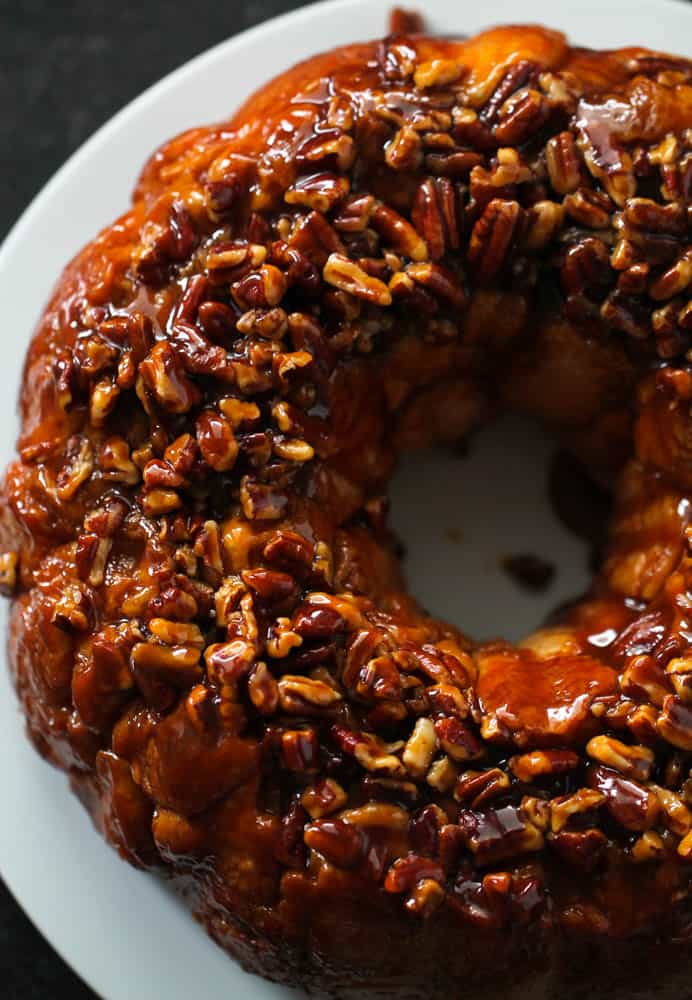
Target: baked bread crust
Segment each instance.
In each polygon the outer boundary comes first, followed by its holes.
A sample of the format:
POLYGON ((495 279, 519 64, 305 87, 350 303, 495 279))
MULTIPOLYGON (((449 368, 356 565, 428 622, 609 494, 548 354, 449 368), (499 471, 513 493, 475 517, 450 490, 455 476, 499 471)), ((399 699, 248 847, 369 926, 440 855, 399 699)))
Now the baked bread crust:
POLYGON ((317 56, 270 83, 225 124, 191 130, 162 147, 143 169, 130 209, 67 267, 30 346, 22 388, 20 453, 4 481, 2 580, 12 594, 11 663, 30 734, 41 752, 66 772, 103 833, 128 861, 175 876, 213 937, 256 973, 338 995, 531 997, 646 996, 654 984, 678 996, 685 981, 692 844, 689 492, 692 488, 690 192, 692 188, 692 66, 686 61, 635 48, 605 53, 571 48, 560 34, 536 27, 507 27, 461 42, 403 34, 317 56), (489 414, 504 406, 537 416, 617 495, 607 554, 588 597, 520 645, 477 642, 427 615, 406 593, 386 517, 385 486, 401 449, 463 437, 489 414))

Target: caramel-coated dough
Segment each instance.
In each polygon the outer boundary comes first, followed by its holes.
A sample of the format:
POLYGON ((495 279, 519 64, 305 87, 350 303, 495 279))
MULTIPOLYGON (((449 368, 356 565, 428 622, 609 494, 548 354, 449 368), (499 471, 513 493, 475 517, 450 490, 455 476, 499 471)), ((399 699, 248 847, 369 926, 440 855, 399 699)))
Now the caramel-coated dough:
POLYGON ((225 124, 190 130, 158 150, 141 174, 131 208, 68 266, 30 346, 22 389, 20 454, 5 477, 0 572, 13 601, 10 660, 30 733, 40 751, 64 770, 107 839, 132 863, 175 876, 213 937, 251 969, 273 979, 347 996, 508 998, 687 996, 692 870, 692 569, 689 520, 692 467, 691 301, 692 68, 689 62, 640 49, 600 52, 571 48, 560 34, 536 27, 505 27, 459 42, 403 34, 317 56, 269 84, 225 124), (483 645, 426 615, 406 593, 386 517, 386 486, 401 449, 458 440, 504 406, 539 418, 617 497, 607 554, 587 599, 516 648, 503 641, 483 645))

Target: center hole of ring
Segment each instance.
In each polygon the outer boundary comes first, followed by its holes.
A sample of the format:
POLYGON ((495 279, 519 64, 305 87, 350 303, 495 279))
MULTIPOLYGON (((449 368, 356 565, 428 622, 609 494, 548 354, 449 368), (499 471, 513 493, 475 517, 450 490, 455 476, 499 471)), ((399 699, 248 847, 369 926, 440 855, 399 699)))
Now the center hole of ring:
POLYGON ((404 547, 404 569, 410 590, 426 610, 480 640, 501 637, 515 642, 541 626, 561 605, 582 595, 591 584, 593 545, 574 530, 584 513, 583 526, 601 517, 605 526, 608 510, 602 499, 596 510, 594 493, 580 476, 557 483, 563 502, 555 504, 555 458, 559 449, 553 437, 534 422, 509 414, 473 434, 466 454, 438 448, 403 455, 391 484, 391 526, 404 547), (551 578, 539 590, 529 585, 529 579, 551 574, 551 578), (555 508, 566 504, 571 509, 570 528, 555 508))

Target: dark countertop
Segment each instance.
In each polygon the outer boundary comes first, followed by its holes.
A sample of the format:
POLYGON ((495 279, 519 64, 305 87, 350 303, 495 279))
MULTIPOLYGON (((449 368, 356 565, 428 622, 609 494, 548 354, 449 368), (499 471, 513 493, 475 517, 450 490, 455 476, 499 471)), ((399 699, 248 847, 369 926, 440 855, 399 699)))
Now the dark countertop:
MULTIPOLYGON (((0 0, 0 242, 35 194, 63 162, 100 125, 152 83, 211 45, 273 16, 303 5, 307 0, 196 0, 192 6, 158 0, 120 0, 116 4, 99 0, 0 0)), ((18 907, 0 881, 0 995, 10 1000, 92 1000, 96 996, 65 965, 18 907)))

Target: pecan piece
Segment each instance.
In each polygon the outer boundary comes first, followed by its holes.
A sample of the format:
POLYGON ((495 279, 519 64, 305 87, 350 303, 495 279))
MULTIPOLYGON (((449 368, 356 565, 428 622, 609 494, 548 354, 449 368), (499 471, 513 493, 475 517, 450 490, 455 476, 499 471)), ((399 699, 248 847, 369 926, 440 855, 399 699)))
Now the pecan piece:
POLYGON ((522 210, 518 202, 499 199, 492 199, 486 207, 481 217, 476 221, 471 234, 468 252, 468 261, 476 276, 477 281, 482 285, 489 284, 497 275, 504 265, 517 234, 522 215, 522 210))
POLYGON ((421 164, 423 157, 422 141, 418 132, 409 126, 405 126, 396 133, 394 138, 387 146, 385 152, 385 161, 390 168, 399 171, 416 171, 421 164))
POLYGON ((449 249, 458 249, 460 244, 457 199, 457 193, 453 182, 447 178, 428 178, 422 182, 417 190, 412 211, 412 222, 427 244, 431 259, 436 261, 442 258, 449 249))
POLYGON ((539 851, 544 845, 544 837, 542 832, 525 818, 520 808, 507 806, 500 809, 481 813, 470 811, 461 811, 459 818, 459 823, 463 831, 468 846, 479 864, 485 864, 527 853, 539 851))
POLYGON ((367 835, 357 826, 337 818, 333 819, 320 819, 308 826, 305 831, 304 839, 307 846, 321 854, 331 863, 340 868, 349 869, 356 867, 365 857, 367 846, 367 835))
POLYGON ((327 710, 331 709, 342 700, 341 694, 333 687, 322 681, 300 676, 284 675, 278 682, 280 704, 282 709, 289 714, 306 715, 322 714, 327 710))
POLYGON ((546 775, 557 775, 570 772, 579 765, 579 756, 573 752, 565 750, 539 750, 511 758, 509 764, 514 775, 522 782, 531 783, 535 778, 546 775))
POLYGON ((499 768, 492 768, 486 771, 476 771, 472 770, 464 772, 460 775, 454 791, 454 797, 457 801, 468 804, 471 809, 478 809, 492 799, 508 790, 510 786, 509 776, 499 768))
POLYGON ((664 699, 662 711, 659 716, 656 727, 659 735, 669 743, 682 750, 692 750, 692 708, 675 695, 669 695, 664 699))
POLYGON ((586 750, 590 757, 628 777, 644 781, 649 778, 654 762, 654 754, 650 749, 640 746, 629 746, 609 736, 601 735, 591 739, 587 745, 586 750))
POLYGON ((417 88, 424 89, 446 86, 461 79, 464 71, 463 65, 455 60, 447 59, 434 59, 419 64, 414 72, 414 81, 417 88))
POLYGON ((326 214, 349 194, 350 186, 348 179, 342 176, 328 173, 322 173, 299 179, 285 193, 285 200, 288 204, 305 206, 320 213, 326 214))
POLYGON ((188 411, 199 398, 198 390, 189 382, 182 366, 171 346, 167 341, 159 341, 140 364, 139 371, 144 385, 159 405, 172 413, 183 413, 188 411))
POLYGON ((614 770, 601 766, 590 768, 587 774, 587 780, 590 787, 605 796, 605 804, 615 821, 628 830, 637 831, 644 831, 654 826, 660 811, 659 801, 654 792, 633 780, 624 777, 614 770))
POLYGON ((371 214, 371 225, 395 252, 403 255, 416 262, 425 261, 428 257, 428 249, 424 240, 407 220, 388 206, 381 203, 376 205, 371 214))
POLYGON ((565 131, 551 138, 546 145, 545 156, 551 185, 558 194, 565 195, 569 194, 576 190, 579 185, 581 176, 579 155, 574 137, 571 132, 565 131))
POLYGON ((326 778, 314 785, 307 788, 301 796, 301 802, 311 819, 316 820, 338 811, 344 807, 348 799, 348 795, 339 783, 330 778, 326 778))
POLYGON ((422 33, 425 29, 425 21, 421 14, 416 11, 395 7, 392 10, 389 16, 389 34, 394 35, 413 34, 422 33))
POLYGON ((438 741, 433 722, 428 718, 419 718, 416 723, 412 734, 407 742, 402 755, 403 762, 409 772, 415 777, 423 777, 429 769, 438 747, 438 741))
POLYGON ((19 561, 18 553, 14 551, 5 551, 0 554, 0 592, 7 596, 11 596, 16 588, 18 579, 17 574, 18 563, 19 561))
POLYGON ((384 307, 391 305, 392 299, 390 291, 384 283, 378 279, 369 275, 357 264, 341 254, 334 253, 329 258, 324 267, 323 276, 326 282, 341 290, 373 304, 384 307))

